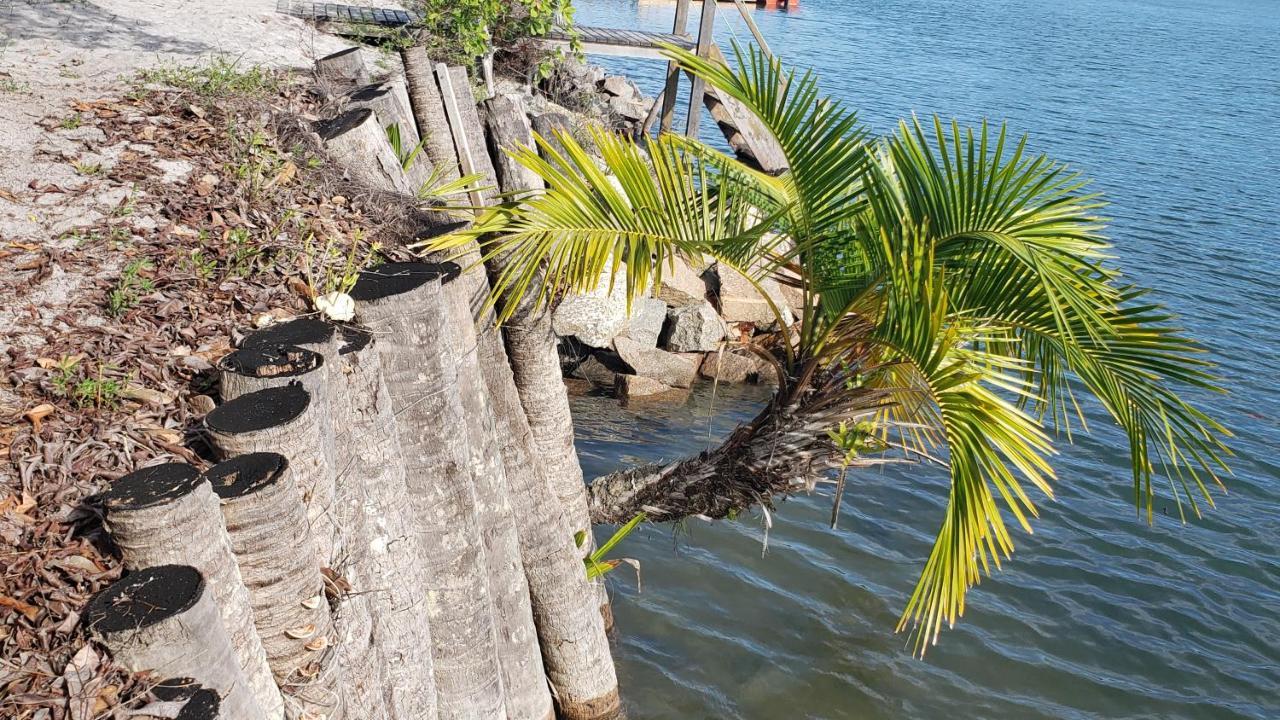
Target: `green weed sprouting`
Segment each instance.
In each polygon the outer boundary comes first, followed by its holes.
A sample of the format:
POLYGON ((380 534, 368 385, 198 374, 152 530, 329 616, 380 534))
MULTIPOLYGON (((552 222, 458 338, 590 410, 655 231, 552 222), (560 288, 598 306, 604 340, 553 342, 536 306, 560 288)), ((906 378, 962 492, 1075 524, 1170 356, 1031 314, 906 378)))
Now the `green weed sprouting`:
POLYGON ((125 389, 125 384, 121 379, 104 377, 104 373, 113 368, 100 365, 94 377, 81 374, 80 365, 81 356, 63 356, 53 368, 54 374, 50 382, 55 395, 70 400, 76 407, 83 408, 109 409, 116 406, 125 389))
POLYGON ((232 60, 225 57, 215 57, 205 65, 193 66, 167 66, 143 71, 138 75, 142 81, 163 84, 189 90, 203 96, 217 97, 235 94, 259 94, 275 91, 280 85, 275 75, 260 65, 241 66, 239 60, 232 60))
POLYGON ((130 262, 124 269, 114 288, 109 292, 107 309, 110 315, 117 317, 122 315, 136 305, 141 295, 154 290, 154 281, 142 274, 154 269, 150 261, 146 259, 141 259, 130 262))
MULTIPOLYGON (((609 552, 634 531, 645 518, 645 513, 641 512, 620 528, 604 543, 583 560, 585 566, 588 579, 593 579, 601 577, 615 569, 619 565, 626 562, 636 568, 638 578, 639 574, 639 562, 633 559, 621 558, 608 559, 609 552)), ((575 543, 580 549, 586 541, 586 531, 579 531, 574 535, 575 543)))

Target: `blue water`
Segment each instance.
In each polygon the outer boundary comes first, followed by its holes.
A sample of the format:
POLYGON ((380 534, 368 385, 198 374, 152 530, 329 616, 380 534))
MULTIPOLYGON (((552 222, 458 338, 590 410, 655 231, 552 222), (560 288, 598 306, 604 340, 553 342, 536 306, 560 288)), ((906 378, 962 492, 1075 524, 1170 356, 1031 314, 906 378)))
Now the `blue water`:
MULTIPOLYGON (((1235 431, 1235 475, 1207 518, 1182 527, 1169 503, 1152 528, 1135 517, 1122 438, 1103 418, 1059 458, 1058 501, 1044 502, 1034 536, 1019 533, 1013 561, 973 592, 965 619, 920 661, 893 628, 941 518, 944 486, 935 470, 907 466, 858 476, 851 485, 838 532, 827 529, 829 497, 801 498, 779 508, 764 556, 760 520, 644 529, 624 549, 643 563, 643 593, 621 570, 613 591, 620 630, 616 652, 625 695, 633 718, 1280 718, 1280 461, 1280 395, 1275 390, 1280 358, 1280 269, 1275 252, 1280 208, 1280 4, 1272 0, 865 1, 801 0, 793 11, 752 10, 774 50, 788 62, 817 69, 827 91, 855 106, 876 133, 891 130, 898 117, 936 112, 965 121, 1008 118, 1014 130, 1030 132, 1033 146, 1085 171, 1108 198, 1118 262, 1139 282, 1156 287, 1192 333, 1212 345, 1229 395, 1197 398, 1235 431)), ((722 391, 711 408, 710 388, 701 388, 684 406, 631 412, 602 397, 575 399, 579 448, 589 477, 629 463, 694 452, 747 416, 763 398, 755 391, 722 391)), ((669 30, 674 1, 578 0, 580 23, 669 30)), ((656 94, 662 64, 611 59, 607 64, 656 94)), ((721 39, 750 37, 731 3, 720 4, 721 39)))

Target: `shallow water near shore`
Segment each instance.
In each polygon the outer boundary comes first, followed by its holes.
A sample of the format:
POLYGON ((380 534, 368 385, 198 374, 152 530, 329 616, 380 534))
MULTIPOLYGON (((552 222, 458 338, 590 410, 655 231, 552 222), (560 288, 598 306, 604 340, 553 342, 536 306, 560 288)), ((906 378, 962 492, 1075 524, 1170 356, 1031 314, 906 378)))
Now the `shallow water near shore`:
MULTIPOLYGON (((920 660, 912 658, 907 638, 892 631, 943 515, 944 477, 934 468, 898 467, 851 478, 838 531, 827 528, 830 498, 824 493, 779 506, 763 557, 761 520, 644 528, 626 541, 621 552, 643 562, 643 593, 625 566, 611 582, 620 632, 615 650, 631 718, 1280 718, 1280 467, 1272 453, 1280 444, 1280 403, 1274 379, 1280 358, 1276 217, 1280 217, 1280 6, 1267 0, 1115 0, 929 2, 800 0, 793 11, 751 10, 774 51, 789 62, 816 69, 825 89, 855 108, 876 133, 890 132, 898 118, 937 112, 964 122, 1008 118, 1013 132, 1031 132, 1031 146, 1083 170, 1107 196, 1118 261, 1136 281, 1154 287, 1194 334, 1212 346, 1230 396, 1196 397, 1236 432, 1234 476, 1206 518, 1181 526, 1172 502, 1158 502, 1154 528, 1136 518, 1122 437, 1096 409, 1090 413, 1092 431, 1058 457, 1057 501, 1043 501, 1034 536, 1016 531, 1014 559, 971 594, 966 617, 920 660)), ((707 384, 682 405, 627 409, 608 398, 574 398, 578 446, 588 478, 634 463, 696 452, 751 415, 765 397, 760 389, 720 387, 714 398, 707 384)), ((579 23, 669 31, 674 1, 579 0, 579 23)), ((660 86, 661 62, 600 59, 611 71, 627 73, 652 96, 660 86)), ((720 40, 751 37, 732 4, 720 3, 720 40)))

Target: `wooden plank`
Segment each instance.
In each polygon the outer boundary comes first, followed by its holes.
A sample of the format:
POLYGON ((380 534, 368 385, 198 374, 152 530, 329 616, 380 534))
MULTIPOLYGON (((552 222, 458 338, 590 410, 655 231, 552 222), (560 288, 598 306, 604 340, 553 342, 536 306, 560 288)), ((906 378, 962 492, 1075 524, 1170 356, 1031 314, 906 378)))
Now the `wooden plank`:
MULTIPOLYGON (((679 80, 679 74, 678 65, 674 62, 668 62, 666 80, 663 92, 661 112, 660 132, 669 132, 673 124, 674 118, 674 110, 677 99, 679 80)), ((677 5, 675 18, 673 24, 673 35, 684 36, 686 32, 689 10, 691 0, 679 0, 677 5)))
MULTIPOLYGON (((464 176, 474 174, 476 168, 458 104, 454 87, 449 75, 448 67, 443 63, 436 63, 435 72, 440 89, 444 108, 457 153, 461 171, 464 176)), ((475 214, 479 214, 484 204, 484 199, 478 191, 473 189, 468 194, 475 209, 475 214)), ((463 89, 469 91, 469 87, 463 89)))
MULTIPOLYGON (((714 46, 713 39, 713 33, 716 8, 716 2, 709 0, 704 0, 699 27, 699 31, 696 52, 701 57, 709 57, 711 50, 714 46)), ((691 85, 691 94, 685 136, 697 139, 705 89, 705 81, 695 75, 691 85)))
MULTIPOLYGON (((788 169, 787 160, 776 140, 755 115, 736 100, 712 89, 705 97, 705 104, 720 127, 730 145, 741 158, 770 174, 778 174, 788 169)), ((721 62, 727 62, 718 46, 713 46, 710 57, 721 62)))

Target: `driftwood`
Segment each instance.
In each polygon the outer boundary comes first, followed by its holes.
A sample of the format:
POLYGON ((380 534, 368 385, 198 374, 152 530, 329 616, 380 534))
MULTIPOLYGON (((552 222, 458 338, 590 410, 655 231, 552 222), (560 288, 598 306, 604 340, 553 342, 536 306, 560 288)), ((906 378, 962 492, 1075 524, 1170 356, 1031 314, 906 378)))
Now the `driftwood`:
POLYGON ((335 667, 328 659, 335 650, 335 639, 324 591, 324 581, 314 548, 300 492, 289 471, 288 461, 280 454, 263 452, 240 455, 213 466, 205 475, 219 499, 232 547, 251 598, 254 621, 262 638, 270 668, 287 695, 305 711, 332 716, 341 699, 334 689, 334 678, 325 676, 324 669, 335 667))
POLYGON ((406 194, 415 194, 416 189, 411 187, 399 160, 395 155, 389 142, 384 128, 380 126, 372 110, 368 108, 359 108, 346 112, 331 120, 317 124, 316 130, 328 153, 344 167, 353 177, 374 187, 387 188, 406 194))
POLYGON ((410 263, 390 263, 362 273, 351 294, 357 303, 357 318, 374 334, 407 471, 408 500, 418 517, 421 557, 429 588, 425 611, 430 625, 439 717, 444 718, 506 718, 485 554, 477 514, 476 491, 468 466, 469 458, 463 407, 457 391, 457 371, 441 282, 456 277, 458 267, 410 263))
POLYGON ((316 74, 320 78, 331 82, 360 85, 368 84, 370 78, 370 74, 361 54, 359 47, 352 47, 329 55, 319 59, 315 63, 316 74))
POLYGON ((222 717, 238 720, 264 716, 239 665, 206 580, 196 568, 184 565, 162 565, 131 572, 94 596, 84 610, 84 620, 91 636, 110 650, 115 662, 134 672, 153 671, 164 675, 185 677, 219 693, 222 717))
POLYGON ((254 621, 249 595, 223 524, 217 498, 195 468, 183 463, 171 463, 144 468, 118 479, 102 496, 106 510, 105 524, 121 553, 125 568, 132 570, 170 564, 190 565, 199 570, 206 579, 240 667, 260 708, 270 718, 283 718, 283 700, 270 671, 262 642, 254 621))

